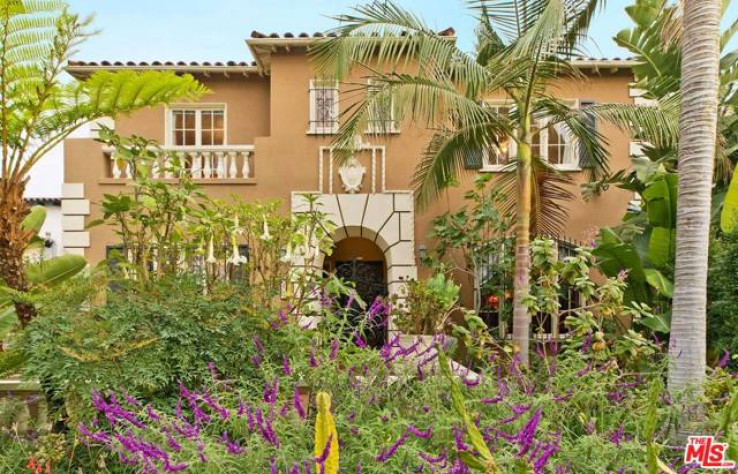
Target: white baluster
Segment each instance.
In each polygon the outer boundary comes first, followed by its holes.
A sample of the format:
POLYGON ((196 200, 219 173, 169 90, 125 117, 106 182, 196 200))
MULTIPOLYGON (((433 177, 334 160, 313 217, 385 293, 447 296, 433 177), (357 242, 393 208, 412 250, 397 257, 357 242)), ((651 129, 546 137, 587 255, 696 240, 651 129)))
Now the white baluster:
POLYGON ((192 158, 193 158, 191 169, 191 174, 193 179, 200 179, 202 176, 202 153, 194 153, 192 158))
POLYGON ((123 177, 126 179, 132 179, 133 177, 133 171, 130 162, 126 161, 125 163, 123 177))
POLYGON ((217 178, 222 179, 226 177, 226 169, 225 158, 224 153, 219 151, 220 152, 216 152, 217 162, 217 167, 216 172, 217 178))
POLYGON ((112 166, 111 170, 112 176, 115 179, 120 179, 121 177, 121 170, 118 163, 117 157, 115 152, 113 151, 110 155, 111 162, 112 166))
POLYGON ((166 153, 164 159, 164 178, 167 179, 171 179, 172 177, 172 171, 171 169, 172 165, 171 161, 171 157, 169 153, 166 153))
POLYGON ((251 173, 250 165, 249 161, 250 153, 249 151, 245 151, 240 153, 243 157, 242 176, 244 179, 250 177, 251 173))
POLYGON ((229 170, 228 177, 232 179, 237 178, 237 155, 236 153, 231 151, 227 153, 228 158, 229 162, 229 170))
POLYGON ((203 178, 208 179, 212 177, 212 162, 211 164, 212 153, 210 152, 204 152, 203 155, 205 162, 203 170, 204 173, 203 178))

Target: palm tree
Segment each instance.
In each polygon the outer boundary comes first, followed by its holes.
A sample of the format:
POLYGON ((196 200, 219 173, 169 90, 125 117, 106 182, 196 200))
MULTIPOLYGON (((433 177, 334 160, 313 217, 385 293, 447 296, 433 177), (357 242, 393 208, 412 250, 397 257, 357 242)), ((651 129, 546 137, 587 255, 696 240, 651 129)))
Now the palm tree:
POLYGON ((713 166, 716 146, 719 86, 720 24, 722 0, 685 0, 682 40, 682 63, 679 156, 678 162, 679 182, 677 209, 677 232, 675 278, 670 346, 669 351, 672 365, 669 374, 669 388, 672 393, 679 393, 688 388, 699 388, 706 371, 706 293, 713 166))
MULTIPOLYGON (((82 125, 94 120, 164 103, 180 98, 194 99, 206 90, 190 76, 178 76, 173 73, 147 72, 95 73, 86 81, 70 83, 63 78, 65 64, 78 45, 89 35, 87 28, 90 22, 68 12, 66 3, 59 0, 4 0, 0 6, 0 280, 8 287, 18 292, 25 292, 30 288, 22 257, 35 233, 21 224, 31 211, 23 197, 30 169, 49 151, 82 125)), ((15 304, 16 313, 22 324, 27 324, 35 314, 34 306, 20 302, 15 304)))
POLYGON ((529 246, 531 233, 537 230, 554 230, 566 214, 561 201, 572 197, 563 185, 569 181, 535 152, 538 119, 545 117, 551 127, 565 125, 568 135, 575 138, 586 152, 585 165, 595 176, 607 171, 607 154, 602 146, 603 138, 592 126, 591 113, 574 108, 550 94, 547 87, 553 79, 565 76, 579 78, 581 73, 569 62, 602 0, 473 0, 470 5, 479 20, 477 56, 472 56, 458 49, 454 41, 431 30, 415 15, 388 1, 377 1, 354 9, 354 13, 337 17, 342 24, 334 30, 335 37, 320 42, 312 51, 315 66, 324 75, 343 80, 355 69, 363 69, 372 79, 371 94, 361 85, 355 86, 357 101, 349 107, 334 144, 339 161, 348 159, 357 135, 365 130, 374 110, 390 103, 394 120, 425 124, 435 132, 417 168, 413 183, 418 204, 422 207, 434 199, 465 169, 465 165, 494 150, 500 151, 512 142, 517 151, 506 166, 503 187, 509 198, 510 207, 516 214, 516 241, 513 340, 524 363, 528 361, 531 318, 525 303, 529 290, 530 257, 529 246), (503 109, 489 107, 486 102, 492 94, 504 92, 508 105, 503 109))

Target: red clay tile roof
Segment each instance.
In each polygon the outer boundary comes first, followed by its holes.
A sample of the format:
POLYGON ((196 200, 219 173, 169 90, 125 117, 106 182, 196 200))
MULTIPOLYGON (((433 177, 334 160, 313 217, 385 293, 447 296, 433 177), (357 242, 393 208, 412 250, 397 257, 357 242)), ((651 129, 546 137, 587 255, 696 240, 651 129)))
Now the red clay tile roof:
MULTIPOLYGON (((305 38, 312 38, 334 37, 338 36, 334 32, 326 33, 318 31, 311 34, 304 32, 296 34, 291 32, 287 32, 282 35, 275 33, 270 33, 268 34, 253 30, 250 36, 253 39, 282 39, 305 38)), ((455 36, 455 32, 454 28, 450 27, 436 33, 438 36, 447 37, 451 37, 455 36)))
POLYGON ((217 68, 222 67, 256 67, 256 61, 249 62, 241 61, 211 62, 179 61, 175 62, 171 61, 154 61, 150 62, 140 61, 141 62, 128 61, 124 62, 118 61, 113 62, 105 60, 99 62, 95 61, 69 60, 68 67, 133 67, 131 68, 160 67, 187 68, 187 67, 204 68, 213 67, 217 68))

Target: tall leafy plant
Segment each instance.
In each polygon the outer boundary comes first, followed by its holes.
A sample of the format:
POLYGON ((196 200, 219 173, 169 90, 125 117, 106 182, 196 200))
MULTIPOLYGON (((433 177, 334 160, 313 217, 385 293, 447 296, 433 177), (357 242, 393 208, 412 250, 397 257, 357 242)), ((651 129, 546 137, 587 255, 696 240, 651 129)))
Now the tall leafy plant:
POLYGON ((458 49, 453 38, 439 36, 416 16, 390 1, 370 3, 356 8, 354 13, 337 17, 342 24, 334 30, 336 38, 328 38, 313 49, 314 64, 322 74, 342 79, 358 68, 366 68, 372 77, 372 92, 350 107, 335 142, 338 158, 345 161, 351 154, 357 135, 364 132, 374 110, 382 104, 390 104, 396 120, 425 124, 436 130, 416 170, 414 182, 418 202, 423 205, 436 198, 471 161, 479 161, 486 151, 500 148, 508 140, 516 141, 517 153, 507 168, 504 187, 510 210, 516 214, 516 247, 513 338, 524 361, 528 361, 530 326, 530 317, 523 302, 530 286, 529 242, 532 231, 556 228, 567 214, 561 203, 571 197, 564 185, 569 181, 534 153, 535 119, 542 116, 550 118, 550 125, 564 125, 586 151, 586 165, 595 176, 607 170, 607 155, 602 145, 603 138, 592 126, 592 113, 574 109, 548 92, 547 87, 555 78, 580 76, 579 71, 569 62, 601 2, 597 0, 526 0, 515 2, 492 0, 474 0, 471 5, 480 25, 478 55, 472 56, 458 49), (504 114, 486 105, 485 101, 491 94, 503 91, 510 104, 510 113, 504 114))
MULTIPOLYGON (((179 76, 169 72, 97 72, 86 80, 72 83, 63 80, 65 64, 76 49, 89 35, 89 20, 70 13, 65 2, 58 0, 7 0, 0 4, 0 275, 7 287, 20 292, 28 291, 30 282, 24 269, 23 255, 35 234, 21 225, 31 207, 22 199, 30 171, 43 156, 83 124, 97 119, 169 102, 176 99, 195 99, 206 91, 189 75, 179 76)), ((24 302, 16 302, 15 307, 19 320, 25 326, 35 314, 33 306, 24 302)))

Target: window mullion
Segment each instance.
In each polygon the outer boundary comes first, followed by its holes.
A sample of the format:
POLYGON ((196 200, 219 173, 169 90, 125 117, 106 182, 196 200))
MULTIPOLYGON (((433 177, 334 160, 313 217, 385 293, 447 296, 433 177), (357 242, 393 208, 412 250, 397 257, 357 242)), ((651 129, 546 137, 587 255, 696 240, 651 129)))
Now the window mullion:
POLYGON ((195 144, 198 148, 202 146, 202 110, 196 110, 195 115, 195 144))
POLYGON ((544 162, 548 162, 549 155, 548 152, 548 141, 549 137, 548 130, 548 121, 542 119, 539 123, 539 136, 540 142, 539 151, 541 158, 544 162))

